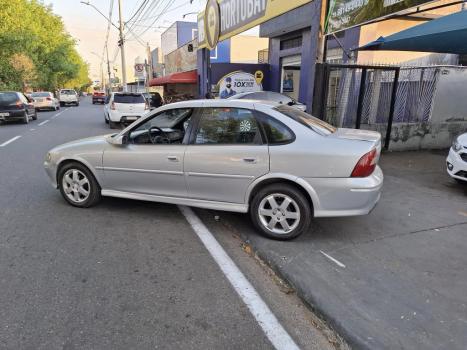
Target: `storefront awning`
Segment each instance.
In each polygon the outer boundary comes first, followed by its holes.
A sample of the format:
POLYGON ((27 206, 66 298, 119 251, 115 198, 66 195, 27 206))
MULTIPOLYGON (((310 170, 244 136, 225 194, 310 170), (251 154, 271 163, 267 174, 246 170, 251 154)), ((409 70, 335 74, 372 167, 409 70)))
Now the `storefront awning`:
POLYGON ((376 40, 356 49, 357 50, 382 50, 405 51, 430 52, 460 54, 467 54, 467 11, 462 11, 439 18, 426 23, 421 24, 391 35, 376 40))
POLYGON ((193 84, 197 83, 197 70, 194 70, 186 72, 175 73, 165 76, 151 79, 149 82, 149 86, 160 86, 168 84, 193 84))

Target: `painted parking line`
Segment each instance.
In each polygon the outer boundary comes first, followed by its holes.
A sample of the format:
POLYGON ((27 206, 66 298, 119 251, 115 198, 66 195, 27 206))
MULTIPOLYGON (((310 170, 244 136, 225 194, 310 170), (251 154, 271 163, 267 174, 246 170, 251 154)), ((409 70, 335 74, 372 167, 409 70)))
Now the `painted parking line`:
POLYGON ((4 147, 9 144, 22 137, 19 135, 17 136, 16 136, 12 138, 1 144, 0 143, 0 147, 4 147))
POLYGON ((341 262, 338 260, 334 258, 328 254, 324 252, 321 250, 320 249, 320 253, 324 255, 327 258, 336 264, 340 267, 342 268, 346 268, 346 265, 341 262))
POLYGON ((232 286, 249 309, 252 314, 275 349, 280 350, 298 350, 299 348, 291 337, 279 322, 275 316, 251 284, 217 241, 209 230, 189 207, 179 206, 180 210, 199 238, 222 271, 232 286))
POLYGON ((44 120, 44 121, 38 124, 38 126, 41 126, 49 122, 51 120, 44 120))

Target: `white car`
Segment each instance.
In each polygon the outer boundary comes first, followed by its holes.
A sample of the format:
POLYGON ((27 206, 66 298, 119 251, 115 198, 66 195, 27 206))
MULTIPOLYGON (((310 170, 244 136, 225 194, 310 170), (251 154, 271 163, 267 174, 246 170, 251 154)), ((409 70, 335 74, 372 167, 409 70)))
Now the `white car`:
POLYGON ((246 99, 267 101, 271 101, 276 102, 280 104, 288 105, 298 109, 302 111, 306 111, 307 106, 306 105, 296 101, 290 97, 286 95, 280 93, 269 91, 258 91, 254 92, 247 92, 236 94, 228 99, 246 99))
POLYGON ((59 100, 54 97, 53 93, 49 92, 33 92, 30 96, 34 101, 33 103, 36 110, 44 109, 55 110, 55 111, 59 109, 60 107, 59 100))
POLYGON ((60 106, 63 106, 68 104, 72 104, 78 106, 79 106, 79 97, 77 93, 74 89, 61 89, 59 93, 59 98, 60 106))
POLYGON ((113 92, 111 95, 109 100, 104 109, 105 121, 108 124, 110 128, 114 128, 118 123, 127 124, 132 123, 143 116, 147 112, 149 111, 149 105, 143 94, 139 93, 119 92, 113 92))
POLYGON ((454 141, 451 147, 446 161, 447 165, 447 171, 450 176, 458 181, 463 181, 467 182, 467 132, 457 137, 454 141))

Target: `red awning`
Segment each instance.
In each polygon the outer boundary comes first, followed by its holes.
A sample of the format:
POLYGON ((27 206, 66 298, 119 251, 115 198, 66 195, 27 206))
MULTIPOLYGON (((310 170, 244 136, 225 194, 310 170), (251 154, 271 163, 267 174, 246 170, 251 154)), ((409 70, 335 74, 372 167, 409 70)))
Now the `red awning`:
POLYGON ((186 72, 175 73, 165 76, 151 79, 149 82, 149 86, 159 86, 169 84, 174 84, 178 83, 185 84, 192 84, 197 83, 197 70, 194 70, 186 72))

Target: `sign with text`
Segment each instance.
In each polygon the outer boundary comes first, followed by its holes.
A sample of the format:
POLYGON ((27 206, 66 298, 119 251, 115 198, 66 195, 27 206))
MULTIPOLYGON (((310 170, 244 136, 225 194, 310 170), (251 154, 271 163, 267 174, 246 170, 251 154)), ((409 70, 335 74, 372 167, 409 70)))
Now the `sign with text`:
POLYGON ((313 0, 208 0, 206 10, 198 15, 198 33, 199 49, 207 47, 213 49, 217 43, 256 26, 291 10, 311 2, 313 0))
POLYGON ((233 96, 239 93, 248 92, 262 91, 262 84, 257 80, 256 76, 261 72, 262 77, 263 75, 262 71, 258 71, 253 76, 253 74, 241 71, 237 71, 228 74, 220 79, 218 83, 219 87, 219 96, 222 100, 233 96))
POLYGON ((419 6, 434 1, 432 0, 331 0, 326 34, 328 34, 343 30, 351 27, 359 25, 403 11, 413 7, 419 6))

